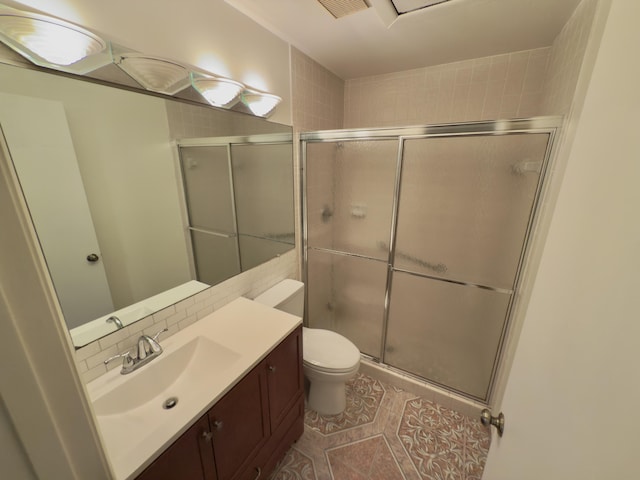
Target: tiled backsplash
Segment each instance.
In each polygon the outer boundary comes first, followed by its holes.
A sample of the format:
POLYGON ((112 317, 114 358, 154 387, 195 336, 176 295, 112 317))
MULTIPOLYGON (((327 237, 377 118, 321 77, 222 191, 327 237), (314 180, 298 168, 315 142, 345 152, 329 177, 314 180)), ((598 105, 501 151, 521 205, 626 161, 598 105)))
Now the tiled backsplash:
POLYGON ((170 329, 160 337, 160 342, 165 338, 181 330, 240 296, 253 298, 285 278, 298 278, 298 257, 294 249, 266 263, 207 289, 174 305, 162 310, 76 351, 76 362, 84 382, 87 383, 113 368, 121 368, 122 362, 118 360, 113 361, 106 367, 103 361, 110 357, 127 351, 133 348, 141 334, 152 335, 165 328, 170 329))

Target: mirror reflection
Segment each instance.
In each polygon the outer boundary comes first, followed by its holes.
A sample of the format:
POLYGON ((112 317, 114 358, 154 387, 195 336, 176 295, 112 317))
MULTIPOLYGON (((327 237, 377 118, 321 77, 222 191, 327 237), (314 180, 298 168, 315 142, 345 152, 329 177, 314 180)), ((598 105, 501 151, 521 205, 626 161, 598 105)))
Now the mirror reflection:
POLYGON ((254 136, 248 139, 236 138, 225 139, 217 138, 180 142, 179 147, 185 191, 196 276, 198 280, 213 284, 254 267, 289 250, 294 242, 293 225, 294 212, 290 194, 293 178, 291 163, 291 136, 274 134, 254 136))
POLYGON ((0 126, 19 179, 74 344, 79 347, 113 331, 293 248, 294 225, 291 128, 250 116, 32 70, 0 64, 0 126))

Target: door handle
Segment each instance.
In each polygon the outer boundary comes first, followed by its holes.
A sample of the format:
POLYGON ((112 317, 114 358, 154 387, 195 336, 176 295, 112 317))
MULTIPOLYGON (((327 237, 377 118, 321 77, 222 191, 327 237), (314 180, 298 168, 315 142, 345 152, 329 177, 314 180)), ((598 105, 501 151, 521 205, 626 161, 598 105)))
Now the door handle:
POLYGON ((93 252, 86 257, 87 262, 94 263, 98 261, 99 260, 99 256, 93 252))

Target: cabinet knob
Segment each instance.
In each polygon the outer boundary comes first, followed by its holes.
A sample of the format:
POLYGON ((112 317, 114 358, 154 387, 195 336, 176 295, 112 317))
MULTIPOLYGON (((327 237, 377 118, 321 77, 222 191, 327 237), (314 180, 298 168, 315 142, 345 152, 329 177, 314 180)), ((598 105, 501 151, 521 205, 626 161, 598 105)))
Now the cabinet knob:
POLYGON ((98 261, 99 260, 99 256, 97 254, 93 253, 87 255, 86 260, 91 263, 94 263, 98 261))
POLYGON ((223 427, 223 422, 219 420, 217 420, 213 422, 213 427, 214 425, 215 430, 221 430, 223 427))
POLYGON ((276 371, 276 366, 272 365, 269 365, 268 367, 268 371, 271 373, 275 373, 276 371))
POLYGON ((202 434, 202 438, 207 441, 211 441, 213 437, 213 433, 208 431, 204 431, 202 434))
POLYGON ((257 474, 255 478, 254 479, 254 480, 258 480, 260 478, 261 474, 261 469, 260 467, 256 467, 256 472, 257 474))

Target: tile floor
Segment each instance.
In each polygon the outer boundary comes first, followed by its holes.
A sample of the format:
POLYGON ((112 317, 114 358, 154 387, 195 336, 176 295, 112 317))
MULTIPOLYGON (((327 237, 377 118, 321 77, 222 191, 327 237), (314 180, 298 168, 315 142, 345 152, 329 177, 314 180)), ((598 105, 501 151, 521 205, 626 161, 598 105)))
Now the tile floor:
POLYGON ((490 442, 490 431, 476 420, 360 373, 347 384, 347 410, 338 416, 322 416, 311 410, 306 410, 304 434, 290 450, 269 480, 480 480, 490 442))

